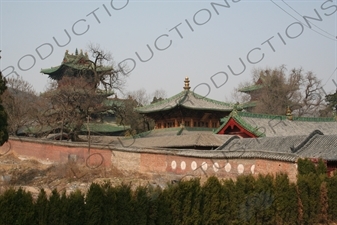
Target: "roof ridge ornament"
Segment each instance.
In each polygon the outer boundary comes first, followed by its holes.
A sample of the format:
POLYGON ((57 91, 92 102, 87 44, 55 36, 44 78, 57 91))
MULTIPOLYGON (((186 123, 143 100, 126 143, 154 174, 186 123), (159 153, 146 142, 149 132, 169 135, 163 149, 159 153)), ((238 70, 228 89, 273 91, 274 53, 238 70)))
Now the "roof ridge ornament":
POLYGON ((190 82, 189 78, 187 77, 185 77, 184 84, 185 82, 184 90, 188 91, 189 90, 190 90, 189 82, 190 82))
POLYGON ((305 139, 305 140, 301 142, 298 146, 294 147, 296 146, 291 146, 290 148, 292 153, 296 153, 297 152, 302 148, 308 143, 310 144, 309 141, 313 138, 318 135, 324 135, 324 133, 323 133, 319 130, 315 130, 309 134, 305 139))

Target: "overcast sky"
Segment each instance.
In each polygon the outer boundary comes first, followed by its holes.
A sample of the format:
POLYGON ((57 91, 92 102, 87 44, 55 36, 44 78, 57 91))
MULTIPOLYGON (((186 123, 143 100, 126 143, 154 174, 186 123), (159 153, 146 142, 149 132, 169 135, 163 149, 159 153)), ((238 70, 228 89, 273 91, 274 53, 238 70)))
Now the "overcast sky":
POLYGON ((198 93, 220 101, 227 100, 232 90, 241 82, 251 79, 251 71, 255 68, 277 67, 283 64, 289 69, 302 67, 305 71, 313 71, 322 81, 326 92, 334 91, 336 87, 332 80, 336 80, 337 54, 337 0, 292 1, 218 0, 209 1, 175 0, 147 1, 128 0, 112 1, 45 1, 32 1, 0 0, 0 29, 1 69, 5 76, 12 76, 16 73, 32 84, 39 93, 45 89, 48 80, 46 75, 40 73, 41 68, 47 68, 60 65, 66 50, 73 54, 76 48, 85 50, 89 43, 99 44, 103 48, 111 52, 117 65, 121 62, 127 62, 130 69, 126 89, 131 91, 144 88, 150 93, 157 89, 165 89, 169 97, 183 90, 183 81, 186 76, 190 77, 192 90, 198 93))

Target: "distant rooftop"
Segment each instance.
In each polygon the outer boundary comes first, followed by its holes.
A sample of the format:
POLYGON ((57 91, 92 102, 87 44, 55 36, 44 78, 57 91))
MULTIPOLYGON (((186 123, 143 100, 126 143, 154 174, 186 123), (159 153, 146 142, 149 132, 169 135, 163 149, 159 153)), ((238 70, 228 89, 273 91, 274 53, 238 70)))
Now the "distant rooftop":
MULTIPOLYGON (((78 52, 76 48, 75 54, 69 54, 68 50, 66 50, 64 57, 60 65, 58 66, 53 67, 44 69, 41 69, 41 73, 49 75, 49 77, 56 80, 60 79, 60 75, 62 75, 66 69, 70 68, 78 71, 85 70, 93 69, 93 64, 90 60, 88 55, 87 52, 83 54, 83 53, 82 49, 78 55, 78 52)), ((96 68, 96 71, 100 72, 112 70, 112 67, 103 67, 101 66, 96 68)))
POLYGON ((255 85, 247 86, 238 90, 241 92, 249 92, 261 89, 262 87, 263 89, 263 85, 259 84, 257 85, 255 85))
POLYGON ((324 134, 329 135, 337 134, 337 123, 335 118, 306 117, 295 117, 291 116, 291 120, 287 115, 275 115, 257 114, 245 112, 239 112, 233 111, 229 116, 222 119, 222 125, 214 132, 216 133, 220 132, 232 118, 240 127, 254 134, 258 137, 264 137, 262 136, 271 137, 282 136, 305 135, 315 130, 321 130, 324 134))
MULTIPOLYGON (((183 87, 183 91, 167 99, 145 106, 137 108, 136 111, 140 113, 148 113, 153 112, 166 111, 174 108, 178 106, 190 109, 220 111, 229 112, 233 110, 234 104, 218 101, 200 95, 190 90, 189 82, 190 82, 188 77, 186 77, 184 82, 185 86, 183 87)), ((239 107, 241 106, 236 106, 239 107)))
MULTIPOLYGON (((240 139, 231 139, 231 141, 226 143, 216 150, 227 151, 234 151, 240 147, 244 147, 244 152, 246 153, 260 151, 262 156, 264 155, 270 157, 271 153, 281 153, 305 158, 321 158, 326 160, 337 161, 337 153, 336 149, 337 145, 337 135, 325 135, 318 130, 316 130, 306 135, 287 136, 279 137, 248 138, 240 139), (236 146, 235 148, 232 146, 236 146)), ((272 157, 278 157, 276 154, 272 157)), ((275 160, 279 160, 279 158, 274 158, 275 160)))

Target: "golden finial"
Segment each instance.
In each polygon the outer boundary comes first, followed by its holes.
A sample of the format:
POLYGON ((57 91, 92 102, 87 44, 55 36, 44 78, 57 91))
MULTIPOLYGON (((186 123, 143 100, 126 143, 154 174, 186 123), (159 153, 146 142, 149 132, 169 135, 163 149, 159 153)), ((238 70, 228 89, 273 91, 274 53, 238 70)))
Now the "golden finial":
POLYGON ((185 77, 184 84, 185 82, 184 90, 189 90, 190 88, 189 83, 190 81, 188 77, 185 77))
POLYGON ((286 113, 287 119, 292 120, 293 119, 292 114, 292 112, 289 106, 288 105, 286 113))

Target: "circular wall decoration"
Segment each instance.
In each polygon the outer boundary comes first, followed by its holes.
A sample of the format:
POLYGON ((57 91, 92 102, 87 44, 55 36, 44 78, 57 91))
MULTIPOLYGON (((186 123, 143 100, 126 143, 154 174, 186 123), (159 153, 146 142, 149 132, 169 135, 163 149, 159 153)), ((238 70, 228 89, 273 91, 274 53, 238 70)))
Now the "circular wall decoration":
POLYGON ((231 168, 230 162, 229 164, 228 162, 225 166, 225 170, 226 172, 230 172, 231 168))
POLYGON ((192 170, 196 170, 197 168, 197 164, 194 160, 191 164, 191 168, 192 170))
POLYGON ((202 168, 205 172, 206 171, 208 166, 206 162, 203 162, 202 164, 202 168))
POLYGON ((213 165, 214 172, 218 172, 219 168, 220 168, 218 163, 216 161, 213 165))
POLYGON ((176 169, 177 166, 176 161, 173 160, 171 163, 171 167, 172 169, 176 169))
MULTIPOLYGON (((104 158, 102 154, 100 153, 94 153, 90 155, 86 158, 86 166, 91 169, 95 169, 99 167, 103 164, 104 160, 104 158), (97 161, 97 157, 96 160, 94 159, 97 162, 93 164, 95 165, 89 165, 90 161, 91 156, 92 157, 96 158, 94 157, 98 156, 99 160, 98 164, 97 161)), ((48 157, 47 160, 49 160, 48 157)))
POLYGON ((254 174, 255 172, 255 165, 252 165, 251 168, 251 173, 254 174))
POLYGON ((243 164, 239 164, 237 168, 239 174, 242 174, 244 172, 244 168, 243 164))
POLYGON ((180 167, 181 165, 181 169, 184 170, 186 169, 186 165, 185 161, 182 161, 180 167))

